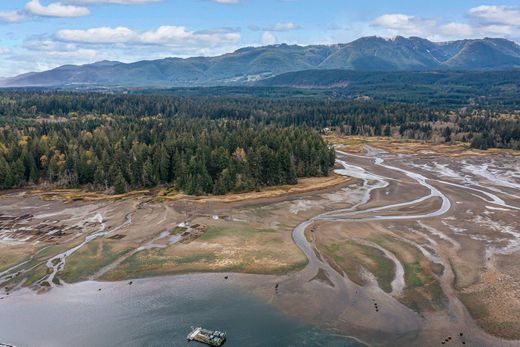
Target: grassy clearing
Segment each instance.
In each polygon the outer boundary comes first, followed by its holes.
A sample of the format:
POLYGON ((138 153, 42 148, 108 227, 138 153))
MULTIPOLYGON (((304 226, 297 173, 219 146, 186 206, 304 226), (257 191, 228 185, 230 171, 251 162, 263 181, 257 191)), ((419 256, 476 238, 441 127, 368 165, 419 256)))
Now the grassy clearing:
POLYGON ((371 140, 378 139, 378 138, 361 137, 355 136, 339 136, 335 134, 329 134, 323 137, 330 143, 351 146, 357 146, 369 143, 371 140))
POLYGON ((189 244, 177 244, 163 248, 145 250, 132 255, 116 268, 110 271, 101 278, 105 280, 115 280, 171 274, 197 272, 231 272, 261 274, 282 274, 302 269, 307 263, 307 259, 291 244, 294 249, 286 247, 290 240, 277 231, 269 229, 258 229, 246 224, 232 224, 225 223, 215 226, 210 226, 205 234, 189 244))
POLYGON ((394 253, 399 260, 403 265, 405 272, 405 281, 406 287, 402 295, 399 300, 404 304, 418 312, 427 311, 435 311, 443 308, 448 301, 443 292, 438 279, 434 275, 435 268, 430 261, 423 257, 419 250, 408 244, 393 238, 383 236, 379 236, 372 241, 376 241, 383 247, 394 253))
POLYGON ((12 251, 8 249, 3 249, 1 250, 0 251, 0 272, 1 272, 13 266, 22 262, 28 258, 28 256, 22 252, 17 250, 13 251, 12 251))
POLYGON ((123 194, 106 194, 102 192, 94 192, 81 189, 57 189, 45 190, 40 188, 29 191, 31 195, 39 196, 44 200, 51 200, 60 199, 68 202, 75 201, 91 201, 120 200, 130 198, 143 198, 147 197, 157 199, 158 201, 171 200, 178 200, 182 199, 201 203, 212 202, 235 202, 246 201, 284 196, 288 194, 301 193, 330 188, 350 181, 348 177, 332 174, 326 177, 312 177, 299 179, 297 184, 293 185, 285 185, 263 188, 260 192, 232 193, 221 196, 205 195, 207 196, 191 196, 175 190, 170 187, 160 187, 150 190, 139 190, 133 191, 123 194))
POLYGON ((40 197, 44 200, 60 199, 66 201, 95 201, 114 200, 118 200, 133 197, 140 197, 152 194, 150 190, 139 190, 133 191, 123 194, 107 194, 100 192, 93 192, 80 189, 57 189, 49 190, 36 189, 29 191, 29 193, 40 197))
POLYGON ((94 274, 100 269, 110 264, 120 257, 132 250, 132 247, 126 247, 114 241, 104 240, 95 240, 86 245, 81 249, 69 257, 67 259, 65 268, 58 276, 68 283, 72 283, 87 279, 94 274))
POLYGON ((176 235, 181 234, 187 230, 189 228, 185 227, 177 226, 175 228, 170 231, 171 236, 172 235, 176 235))
POLYGON ((395 264, 389 259, 385 256, 383 252, 375 248, 361 245, 362 252, 365 257, 370 260, 366 265, 367 269, 375 276, 381 289, 389 293, 392 291, 391 283, 395 276, 395 264))
POLYGON ((283 274, 303 269, 308 263, 302 262, 284 267, 280 267, 273 269, 266 267, 262 268, 255 265, 251 262, 243 261, 230 263, 224 266, 218 266, 217 264, 222 261, 227 261, 214 253, 200 254, 196 254, 180 257, 173 257, 164 253, 164 250, 147 250, 134 255, 126 260, 117 268, 106 273, 101 279, 109 281, 159 276, 170 274, 197 273, 216 272, 229 272, 259 274, 283 274))
POLYGON ((328 259, 332 258, 337 267, 344 271, 352 281, 360 285, 365 285, 366 281, 361 274, 362 267, 366 269, 373 274, 377 281, 380 288, 386 292, 392 292, 391 283, 395 275, 395 266, 392 261, 385 256, 381 251, 375 248, 359 244, 352 241, 347 241, 340 243, 335 243, 325 246, 325 255, 328 259))
MULTIPOLYGON (((257 228, 245 223, 230 223, 220 220, 213 223, 201 237, 188 243, 180 243, 160 249, 145 250, 132 255, 116 268, 108 272, 102 279, 113 280, 192 272, 232 272, 266 274, 283 274, 301 269, 307 264, 307 259, 292 242, 289 227, 278 226, 279 230, 257 228)), ((106 266, 132 251, 135 247, 124 241, 108 239, 95 239, 67 258, 64 270, 57 276, 65 282, 72 283, 87 279, 106 266)), ((50 245, 40 248, 40 253, 19 270, 35 268, 27 273, 13 279, 9 285, 14 286, 26 277, 30 280, 26 283, 31 284, 45 276, 47 270, 46 263, 48 259, 73 247, 83 241, 81 237, 72 242, 56 245, 50 245)), ((185 232, 187 228, 175 227, 169 232, 173 235, 185 232)))
POLYGON ((238 237, 242 239, 248 239, 261 236, 258 234, 265 233, 274 233, 275 235, 276 231, 269 229, 257 229, 245 224, 241 225, 227 226, 213 226, 208 228, 207 232, 202 235, 199 239, 201 241, 210 241, 215 240, 221 237, 238 237))
POLYGON ((471 148, 469 143, 464 142, 460 142, 444 144, 437 144, 425 141, 387 137, 374 137, 352 136, 339 136, 335 134, 325 135, 327 141, 334 144, 347 146, 349 151, 361 151, 365 145, 369 145, 393 153, 412 154, 416 154, 420 152, 433 152, 454 157, 474 155, 483 156, 490 155, 503 154, 520 155, 520 151, 505 149, 500 149, 496 148, 485 150, 480 150, 471 148))
MULTIPOLYGON (((26 287, 30 286, 41 279, 47 274, 49 270, 46 265, 47 260, 73 247, 81 242, 81 240, 77 240, 71 243, 58 245, 48 245, 42 246, 34 252, 36 255, 25 264, 16 269, 12 278, 3 286, 13 287, 25 280, 23 286, 26 287), (20 272, 24 271, 28 271, 17 276, 13 276, 20 272)), ((24 256, 22 252, 17 255, 10 252, 1 252, 3 257, 9 257, 13 256, 12 260, 13 262, 11 266, 29 258, 28 256, 24 256)))
POLYGON ((415 262, 413 263, 406 263, 404 264, 405 274, 405 281, 409 286, 414 287, 419 287, 423 285, 423 280, 421 279, 425 276, 422 276, 422 268, 419 262, 415 262))
POLYGON ((36 259, 42 261, 64 252, 78 245, 82 242, 83 242, 83 238, 79 238, 73 242, 66 243, 62 244, 56 244, 44 247, 41 250, 36 257, 36 259))
POLYGON ((184 257, 176 257, 169 254, 166 249, 152 249, 140 252, 133 255, 127 259, 117 268, 109 272, 102 277, 103 280, 116 280, 130 278, 150 277, 171 274, 186 272, 182 270, 186 265, 195 264, 207 264, 215 259, 214 253, 198 254, 194 254, 184 257))
POLYGON ((50 269, 44 264, 41 264, 31 271, 28 276, 26 281, 25 281, 23 285, 24 287, 28 287, 34 284, 38 281, 40 280, 44 277, 49 274, 50 269))

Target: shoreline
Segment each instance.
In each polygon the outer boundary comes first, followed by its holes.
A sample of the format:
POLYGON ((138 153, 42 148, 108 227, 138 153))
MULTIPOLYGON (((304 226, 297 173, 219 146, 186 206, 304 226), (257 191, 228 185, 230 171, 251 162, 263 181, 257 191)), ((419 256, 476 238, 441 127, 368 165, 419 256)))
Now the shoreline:
POLYGON ((251 345, 254 340, 268 346, 282 340, 286 343, 311 339, 340 342, 342 346, 368 346, 357 338, 344 335, 309 323, 287 314, 265 297, 280 280, 280 276, 225 273, 219 274, 202 274, 169 275, 152 278, 110 282, 88 281, 63 286, 45 294, 45 298, 29 289, 23 289, 13 294, 9 299, 0 301, 0 323, 0 335, 9 342, 24 346, 37 344, 60 346, 74 345, 88 337, 96 345, 136 345, 165 344, 185 345, 185 338, 190 326, 197 324, 229 332, 229 346, 251 345), (38 319, 33 312, 48 313, 49 323, 36 324, 35 335, 27 335, 23 324, 34 324, 38 319), (94 323, 78 327, 73 334, 68 334, 66 328, 88 319, 99 323, 99 315, 113 322, 110 326, 94 323), (264 333, 270 330, 272 324, 273 336, 264 333), (102 310, 107 305, 113 306, 110 310, 102 310), (252 311, 256 319, 248 318, 252 311), (95 336, 90 336, 92 331, 96 331, 95 336), (113 332, 119 332, 112 337, 113 332))
POLYGON ((255 191, 239 193, 232 193, 220 196, 216 195, 203 195, 199 196, 189 195, 179 192, 167 193, 165 188, 159 187, 147 190, 137 190, 122 194, 111 195, 98 192, 87 191, 80 188, 62 189, 22 188, 0 191, 0 198, 4 196, 15 194, 20 194, 24 196, 37 196, 43 199, 62 199, 66 201, 77 201, 98 202, 114 200, 119 200, 131 198, 147 198, 151 200, 162 201, 180 201, 203 203, 229 203, 283 197, 323 190, 332 188, 352 181, 347 177, 332 173, 328 176, 324 177, 310 177, 298 179, 298 183, 294 185, 288 185, 265 187, 260 191, 255 191))

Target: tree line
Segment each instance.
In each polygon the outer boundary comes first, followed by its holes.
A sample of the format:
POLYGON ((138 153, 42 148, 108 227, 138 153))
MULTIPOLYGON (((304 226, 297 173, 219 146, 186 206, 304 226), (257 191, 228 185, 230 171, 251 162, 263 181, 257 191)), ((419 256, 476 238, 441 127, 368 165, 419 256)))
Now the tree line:
POLYGON ((116 193, 123 193, 131 189, 167 185, 190 194, 222 194, 255 190, 268 186, 296 183, 299 177, 326 176, 334 163, 334 151, 329 148, 318 132, 307 127, 285 127, 225 119, 215 120, 178 117, 166 118, 161 116, 137 118, 132 117, 91 115, 83 117, 71 117, 53 122, 34 122, 17 126, 4 125, 0 131, 0 188, 11 188, 25 185, 46 183, 61 187, 89 186, 93 189, 112 190, 116 193))

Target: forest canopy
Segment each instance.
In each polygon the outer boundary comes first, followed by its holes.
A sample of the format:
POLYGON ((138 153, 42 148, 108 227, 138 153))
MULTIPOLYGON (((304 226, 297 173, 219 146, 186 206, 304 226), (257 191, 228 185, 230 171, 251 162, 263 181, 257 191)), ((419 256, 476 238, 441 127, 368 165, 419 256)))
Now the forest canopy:
POLYGON ((325 129, 345 135, 385 136, 445 143, 463 141, 480 150, 492 147, 520 149, 520 112, 500 105, 455 108, 407 103, 386 103, 365 98, 357 99, 331 99, 324 97, 293 97, 275 98, 251 96, 189 96, 25 91, 0 91, 0 188, 11 188, 43 183, 63 187, 89 186, 93 189, 109 189, 119 193, 138 188, 167 185, 190 194, 219 194, 257 190, 263 187, 284 184, 294 184, 299 177, 327 175, 334 164, 334 154, 320 134, 325 129))
POLYGON ((86 117, 72 117, 53 122, 37 122, 16 127, 4 126, 0 133, 0 188, 20 187, 26 184, 51 183, 63 187, 76 187, 88 185, 96 189, 112 189, 116 193, 122 193, 132 189, 160 185, 170 185, 189 194, 221 194, 257 190, 261 187, 296 183, 298 177, 326 176, 334 163, 334 153, 327 145, 317 131, 306 127, 285 127, 257 124, 247 121, 155 117, 131 118, 120 116, 90 116, 86 117))

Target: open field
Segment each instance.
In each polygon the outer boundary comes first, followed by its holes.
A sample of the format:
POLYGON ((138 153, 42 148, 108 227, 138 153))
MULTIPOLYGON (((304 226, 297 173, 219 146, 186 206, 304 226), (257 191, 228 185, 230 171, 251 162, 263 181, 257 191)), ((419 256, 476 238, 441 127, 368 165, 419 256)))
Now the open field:
POLYGON ((78 191, 43 193, 9 192, 0 197, 3 208, 0 217, 0 280, 5 294, 27 286, 44 293, 59 284, 88 280, 114 281, 170 274, 211 272, 256 274, 254 284, 249 290, 291 316, 356 337, 374 346, 408 345, 412 346, 439 345, 448 338, 478 346, 520 346, 520 231, 520 168, 516 152, 469 151, 461 144, 452 147, 390 141, 386 139, 334 139, 339 145, 336 175, 322 180, 304 180, 299 186, 271 189, 264 192, 212 197, 187 197, 174 193, 145 192, 108 199, 98 196, 80 200, 78 191))
POLYGON ((329 134, 325 136, 328 141, 337 145, 348 146, 350 152, 363 152, 366 145, 372 146, 381 150, 397 154, 430 155, 440 155, 454 157, 479 156, 500 155, 506 154, 514 156, 520 156, 520 151, 505 149, 492 148, 485 150, 480 150, 471 148, 469 143, 459 142, 451 144, 436 144, 429 141, 424 141, 405 139, 400 140, 390 137, 370 137, 354 136, 344 137, 333 134, 329 134))
MULTIPOLYGON (((124 260, 119 266, 103 275, 100 279, 107 280, 117 280, 147 276, 155 276, 167 273, 216 272, 236 272, 261 274, 286 273, 303 268, 306 264, 306 259, 292 244, 290 238, 285 236, 290 234, 290 229, 286 227, 279 227, 275 229, 261 229, 260 224, 257 228, 248 223, 231 223, 224 221, 220 222, 216 221, 195 242, 181 243, 168 247, 157 247, 141 251, 124 260)), ((202 218, 198 221, 207 221, 202 218)))

